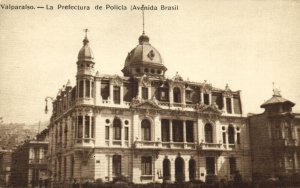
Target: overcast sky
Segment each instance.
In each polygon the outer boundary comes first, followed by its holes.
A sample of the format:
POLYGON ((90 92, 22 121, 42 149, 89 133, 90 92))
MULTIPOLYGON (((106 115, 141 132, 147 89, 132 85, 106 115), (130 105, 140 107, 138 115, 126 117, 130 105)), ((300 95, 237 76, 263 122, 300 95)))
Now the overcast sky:
MULTIPOLYGON (((224 88, 227 82, 232 90, 242 90, 242 101, 245 114, 250 113, 262 113, 260 105, 272 96, 272 82, 281 89, 283 97, 296 103, 300 103, 300 1, 279 0, 259 1, 220 0, 202 1, 198 0, 182 1, 171 0, 159 1, 112 1, 108 0, 96 1, 83 0, 65 1, 31 1, 27 0, 13 1, 0 0, 1 4, 21 5, 34 3, 39 6, 52 5, 56 10, 57 4, 68 5, 90 5, 91 11, 60 10, 48 11, 44 9, 34 10, 20 10, 14 11, 0 9, 0 116, 4 117, 4 122, 20 122, 30 123, 48 120, 51 114, 44 115, 45 96, 55 97, 58 91, 69 79, 74 86, 75 80, 77 55, 81 47, 84 35, 83 28, 89 28, 88 38, 95 57, 95 69, 104 74, 122 74, 121 70, 128 52, 138 44, 138 38, 142 32, 142 15, 140 11, 94 10, 95 5, 127 5, 128 10, 133 5, 156 5, 159 9, 161 4, 168 5, 178 5, 179 11, 145 11, 145 30, 150 39, 150 43, 161 53, 165 65, 168 69, 167 76, 172 78, 177 71, 185 79, 200 82, 207 80, 215 87, 224 88)), ((300 112, 300 104, 294 106, 294 111, 300 112)))

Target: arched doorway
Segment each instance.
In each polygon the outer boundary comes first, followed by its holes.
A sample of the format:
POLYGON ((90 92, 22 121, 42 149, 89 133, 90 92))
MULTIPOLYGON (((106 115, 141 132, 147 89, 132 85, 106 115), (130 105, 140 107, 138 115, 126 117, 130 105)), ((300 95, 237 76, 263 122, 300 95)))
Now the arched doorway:
POLYGON ((166 180, 170 180, 170 160, 168 159, 164 159, 163 162, 163 178, 166 180))
POLYGON ((177 182, 181 182, 185 180, 184 167, 184 161, 181 157, 177 157, 175 161, 175 179, 177 182))
POLYGON ((191 181, 196 179, 196 161, 194 159, 190 159, 189 162, 189 180, 191 181))

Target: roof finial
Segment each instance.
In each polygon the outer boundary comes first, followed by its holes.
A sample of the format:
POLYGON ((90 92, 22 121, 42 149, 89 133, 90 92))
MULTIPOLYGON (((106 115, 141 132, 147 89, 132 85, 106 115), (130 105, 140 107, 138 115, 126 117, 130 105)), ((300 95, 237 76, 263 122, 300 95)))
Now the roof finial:
POLYGON ((281 93, 280 88, 278 89, 279 88, 275 88, 275 82, 272 82, 273 88, 273 96, 277 96, 281 97, 281 93))
POLYGON ((90 31, 86 28, 85 30, 84 28, 85 36, 85 37, 83 41, 84 45, 86 45, 89 41, 87 37, 87 32, 88 32, 90 31))

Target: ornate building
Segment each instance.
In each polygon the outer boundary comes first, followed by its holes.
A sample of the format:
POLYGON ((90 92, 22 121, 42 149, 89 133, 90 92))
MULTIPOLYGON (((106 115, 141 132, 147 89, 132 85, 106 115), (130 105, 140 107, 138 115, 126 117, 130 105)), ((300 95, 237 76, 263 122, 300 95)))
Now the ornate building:
POLYGON ((251 115, 249 118, 251 145, 253 161, 253 176, 264 177, 264 178, 290 175, 300 172, 300 114, 294 113, 292 112, 292 108, 295 104, 288 100, 283 98, 278 90, 274 88, 274 95, 260 106, 265 109, 265 112, 261 114, 251 115))
POLYGON ((243 114, 240 91, 233 91, 226 85, 225 89, 219 89, 206 82, 195 82, 183 79, 178 73, 171 79, 164 77, 167 69, 159 52, 149 42, 149 37, 143 33, 139 38, 139 44, 128 53, 122 72, 124 76, 102 74, 94 71, 95 60, 86 35, 83 41, 83 47, 79 50, 77 65, 76 85, 72 87, 69 82, 60 90, 53 102, 53 112, 49 129, 50 144, 48 157, 51 163, 52 180, 54 184, 67 185, 75 179, 81 182, 88 180, 102 179, 104 181, 112 181, 115 177, 124 176, 130 181, 137 183, 162 182, 163 178, 172 181, 205 180, 206 176, 214 174, 229 181, 235 171, 239 170, 242 176, 246 179, 251 177, 248 126, 246 124, 246 118, 243 114))

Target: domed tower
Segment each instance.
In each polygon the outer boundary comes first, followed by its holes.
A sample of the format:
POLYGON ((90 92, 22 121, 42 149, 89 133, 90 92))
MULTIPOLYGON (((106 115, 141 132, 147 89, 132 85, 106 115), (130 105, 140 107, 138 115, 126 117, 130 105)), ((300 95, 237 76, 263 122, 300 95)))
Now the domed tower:
POLYGON ((89 45, 89 41, 87 37, 87 29, 85 29, 85 37, 83 41, 83 46, 80 50, 78 54, 77 69, 77 73, 76 77, 77 81, 77 98, 92 98, 93 96, 93 86, 94 82, 93 78, 94 70, 94 66, 95 62, 94 61, 94 57, 91 49, 89 45))
POLYGON ((164 75, 167 69, 163 64, 163 60, 160 54, 149 42, 149 38, 143 31, 143 34, 138 38, 139 43, 134 49, 129 52, 125 61, 124 69, 123 67, 122 71, 124 74, 124 76, 141 76, 146 75, 158 77, 164 77, 164 75))

